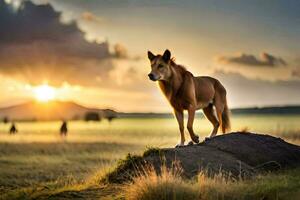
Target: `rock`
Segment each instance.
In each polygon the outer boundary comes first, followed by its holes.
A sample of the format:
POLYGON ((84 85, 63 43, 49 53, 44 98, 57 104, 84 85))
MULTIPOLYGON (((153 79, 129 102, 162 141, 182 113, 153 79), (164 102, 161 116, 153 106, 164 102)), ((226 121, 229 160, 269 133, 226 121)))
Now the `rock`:
POLYGON ((118 167, 112 174, 114 175, 109 182, 123 182, 131 179, 132 175, 141 173, 140 171, 145 168, 145 165, 152 165, 158 174, 160 172, 162 164, 171 169, 179 165, 184 177, 191 178, 197 175, 202 170, 206 171, 207 175, 212 176, 221 172, 226 177, 237 179, 238 178, 248 178, 262 172, 296 167, 300 166, 300 146, 295 145, 288 143, 281 139, 268 135, 240 132, 216 136, 197 145, 192 145, 181 148, 169 148, 150 150, 142 156, 130 159, 131 164, 124 164, 127 161, 123 161, 123 165, 118 167))

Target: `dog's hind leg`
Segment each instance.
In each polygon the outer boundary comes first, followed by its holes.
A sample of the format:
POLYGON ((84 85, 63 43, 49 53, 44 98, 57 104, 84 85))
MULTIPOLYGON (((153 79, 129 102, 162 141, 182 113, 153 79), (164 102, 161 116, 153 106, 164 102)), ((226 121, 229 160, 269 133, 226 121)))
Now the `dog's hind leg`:
POLYGON ((210 135, 210 138, 215 136, 217 134, 219 126, 220 125, 216 116, 214 112, 213 106, 211 103, 208 107, 204 108, 203 109, 204 114, 208 120, 212 123, 213 127, 213 129, 210 135))
POLYGON ((175 146, 177 147, 184 146, 185 139, 184 130, 184 121, 183 110, 179 111, 180 110, 174 110, 175 116, 177 120, 179 127, 181 137, 180 142, 180 143, 175 146))
POLYGON ((215 100, 215 104, 216 112, 219 123, 220 126, 222 127, 223 120, 222 115, 223 112, 225 107, 224 101, 222 101, 222 99, 220 95, 216 95, 215 100))
POLYGON ((189 108, 188 111, 188 117, 187 128, 189 132, 191 138, 193 142, 198 143, 199 143, 199 137, 196 135, 195 134, 193 130, 193 124, 195 115, 195 111, 197 111, 193 108, 189 108))

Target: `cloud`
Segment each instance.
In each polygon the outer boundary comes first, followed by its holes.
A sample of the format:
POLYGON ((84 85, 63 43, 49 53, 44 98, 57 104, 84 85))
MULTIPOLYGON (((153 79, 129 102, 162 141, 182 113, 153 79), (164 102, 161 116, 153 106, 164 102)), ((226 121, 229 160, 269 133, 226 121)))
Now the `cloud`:
POLYGON ((125 46, 119 43, 117 44, 115 44, 114 47, 115 56, 118 58, 128 58, 128 54, 127 50, 125 46))
POLYGON ((226 73, 237 73, 247 78, 252 79, 257 79, 269 81, 279 81, 279 80, 283 81, 295 79, 292 74, 293 68, 294 68, 294 64, 290 62, 288 65, 286 61, 280 57, 272 55, 264 52, 258 58, 254 55, 245 53, 240 53, 236 55, 228 56, 217 56, 215 60, 215 64, 212 68, 212 71, 222 71, 226 73))
POLYGON ((255 66, 259 67, 262 66, 268 67, 285 66, 287 65, 286 61, 279 57, 277 57, 265 52, 263 52, 260 56, 258 59, 255 55, 254 55, 243 53, 233 56, 221 56, 217 58, 217 61, 220 63, 231 64, 229 63, 238 64, 251 66, 255 66))
POLYGON ((99 23, 103 22, 103 19, 97 16, 90 12, 86 11, 82 13, 81 16, 82 19, 90 22, 95 22, 99 23))
POLYGON ((259 106, 272 105, 280 105, 295 104, 299 104, 300 98, 300 93, 298 92, 300 87, 300 80, 285 80, 271 81, 259 79, 250 79, 243 76, 239 73, 219 71, 217 71, 212 75, 216 78, 226 87, 228 100, 229 105, 235 105, 235 107, 259 106))
POLYGON ((292 71, 292 76, 298 78, 300 78, 300 70, 298 69, 296 69, 292 71))
POLYGON ((87 41, 85 38, 85 33, 80 30, 74 21, 67 24, 61 22, 61 12, 55 11, 50 4, 37 5, 29 1, 24 1, 17 11, 13 11, 10 5, 4 2, 4 0, 0 0, 0 25, 1 29, 0 34, 0 74, 20 79, 33 84, 39 84, 47 79, 50 84, 58 85, 64 82, 68 82, 72 84, 87 85, 91 85, 100 84, 99 80, 105 81, 109 74, 114 68, 114 59, 127 55, 126 48, 123 46, 114 53, 110 53, 109 46, 107 42, 100 43, 87 41))

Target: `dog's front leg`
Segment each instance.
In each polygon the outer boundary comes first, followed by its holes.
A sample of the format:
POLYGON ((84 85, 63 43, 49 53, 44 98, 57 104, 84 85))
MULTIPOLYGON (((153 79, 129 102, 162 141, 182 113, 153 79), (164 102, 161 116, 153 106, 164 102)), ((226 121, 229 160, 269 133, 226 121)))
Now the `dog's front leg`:
POLYGON ((196 109, 192 107, 191 106, 188 110, 188 117, 187 128, 189 132, 191 138, 193 142, 198 143, 199 143, 199 136, 198 136, 194 133, 193 126, 194 119, 195 115, 196 109))
POLYGON ((184 132, 184 121, 183 110, 174 110, 175 115, 179 126, 180 134, 181 136, 180 143, 175 146, 178 147, 184 146, 185 139, 184 132))

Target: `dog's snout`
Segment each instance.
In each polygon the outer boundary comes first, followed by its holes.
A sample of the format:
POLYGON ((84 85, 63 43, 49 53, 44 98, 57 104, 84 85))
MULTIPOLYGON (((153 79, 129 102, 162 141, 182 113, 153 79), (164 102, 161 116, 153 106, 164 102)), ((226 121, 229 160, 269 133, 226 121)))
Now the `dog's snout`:
POLYGON ((152 73, 149 73, 148 76, 150 80, 154 80, 155 77, 154 76, 152 73))

